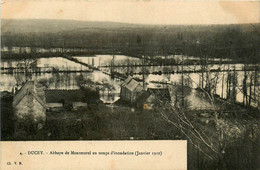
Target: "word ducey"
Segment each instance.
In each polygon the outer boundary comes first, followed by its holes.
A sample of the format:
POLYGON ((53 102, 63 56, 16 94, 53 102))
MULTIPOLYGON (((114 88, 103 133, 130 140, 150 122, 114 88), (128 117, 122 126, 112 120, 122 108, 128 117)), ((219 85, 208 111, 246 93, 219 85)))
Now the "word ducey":
MULTIPOLYGON (((111 152, 103 151, 97 151, 99 152, 93 151, 94 152, 90 151, 83 152, 73 151, 67 151, 63 152, 59 151, 51 151, 50 150, 49 155, 102 155, 106 156, 111 155, 127 155, 144 156, 150 155, 157 156, 162 156, 162 151, 153 152, 143 151, 110 151, 111 152)), ((28 151, 28 155, 42 155, 45 153, 42 151, 28 151)))

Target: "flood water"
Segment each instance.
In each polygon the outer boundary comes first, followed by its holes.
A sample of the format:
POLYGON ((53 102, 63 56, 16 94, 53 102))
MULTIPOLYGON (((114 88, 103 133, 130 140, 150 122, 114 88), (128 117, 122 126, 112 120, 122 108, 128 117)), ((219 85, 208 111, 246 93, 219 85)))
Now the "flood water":
MULTIPOLYGON (((144 69, 145 77, 146 88, 159 88, 164 86, 162 83, 178 84, 181 80, 182 74, 180 73, 181 69, 188 71, 193 71, 200 70, 202 66, 196 65, 186 65, 182 67, 181 65, 175 66, 145 66, 144 68, 137 66, 142 64, 142 59, 120 55, 115 55, 114 57, 111 55, 97 55, 92 57, 76 56, 74 57, 82 62, 101 69, 90 72, 89 68, 79 63, 74 62, 61 57, 43 58, 39 58, 37 61, 37 67, 49 69, 56 69, 66 71, 72 70, 81 72, 74 72, 38 73, 33 74, 32 80, 37 81, 45 80, 48 84, 48 89, 79 89, 79 86, 77 82, 78 77, 82 76, 84 80, 91 80, 93 86, 100 86, 100 92, 101 100, 107 103, 112 103, 119 99, 120 87, 122 80, 117 79, 113 79, 108 75, 102 72, 111 72, 111 67, 102 67, 105 66, 110 66, 113 60, 115 62, 112 64, 121 67, 114 67, 114 71, 123 74, 131 74, 138 79, 142 79, 142 74, 140 74, 144 69), (110 84, 112 88, 101 86, 106 83, 110 84), (154 72, 158 72, 161 71, 161 74, 151 74, 154 72), (137 65, 134 67, 127 67, 127 65, 137 65)), ((233 69, 240 70, 235 73, 237 76, 237 92, 236 101, 243 102, 243 96, 242 89, 244 77, 243 64, 230 64, 229 66, 224 64, 220 65, 216 64, 210 66, 210 69, 215 70, 219 69, 222 70, 227 70, 229 67, 231 74, 233 69)), ((13 73, 5 74, 1 71, 1 78, 0 82, 1 84, 0 91, 12 91, 13 87, 20 81, 26 78, 25 77, 24 73, 13 73)), ((216 91, 218 95, 224 98, 226 97, 227 86, 226 86, 228 71, 214 72, 213 70, 210 75, 211 77, 218 76, 216 91)), ((185 84, 193 88, 197 88, 202 84, 201 73, 194 73, 185 73, 183 76, 185 80, 185 84)), ((15 60, 1 60, 1 68, 14 68, 22 61, 15 60)), ((150 60, 146 60, 144 64, 150 64, 150 60)), ((259 85, 257 91, 259 95, 259 85)), ((252 72, 248 72, 248 74, 252 74, 252 72)))

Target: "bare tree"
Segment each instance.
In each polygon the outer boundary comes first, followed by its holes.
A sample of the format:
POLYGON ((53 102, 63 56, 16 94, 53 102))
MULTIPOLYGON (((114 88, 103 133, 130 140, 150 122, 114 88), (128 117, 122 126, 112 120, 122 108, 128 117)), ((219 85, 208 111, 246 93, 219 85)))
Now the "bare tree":
POLYGON ((160 115, 164 120, 172 125, 180 131, 183 136, 184 137, 196 148, 208 157, 208 158, 213 159, 214 155, 210 154, 212 152, 218 155, 219 151, 214 144, 210 137, 204 133, 202 129, 198 129, 190 120, 187 115, 187 114, 184 109, 183 109, 177 105, 173 106, 170 102, 166 102, 157 98, 156 101, 163 109, 159 109, 158 107, 158 112, 160 115), (206 149, 203 148, 206 146, 210 151, 210 152, 206 149), (202 148, 201 144, 206 145, 204 146, 202 148))
POLYGON ((248 76, 245 68, 244 66, 244 74, 243 85, 242 89, 243 87, 243 92, 242 90, 243 94, 243 105, 248 105, 247 92, 247 80, 248 76))
MULTIPOLYGON (((227 147, 230 142, 233 138, 231 131, 237 131, 231 128, 236 126, 227 121, 223 115, 221 115, 220 107, 217 100, 215 96, 215 88, 219 81, 219 72, 213 72, 209 69, 205 69, 204 75, 206 78, 206 88, 201 88, 202 92, 206 97, 212 106, 212 110, 208 112, 208 117, 206 123, 207 124, 210 120, 213 126, 210 130, 206 128, 200 124, 198 118, 195 118, 190 114, 191 110, 184 108, 179 105, 174 105, 173 102, 166 102, 158 98, 155 100, 160 104, 158 109, 158 113, 164 120, 172 125, 177 129, 178 129, 183 136, 182 137, 187 139, 189 143, 201 153, 211 160, 224 160, 227 147)), ((190 78, 190 80, 199 86, 197 83, 190 78)), ((223 162, 221 166, 225 167, 225 162, 223 162)), ((234 78, 233 83, 236 84, 235 79, 234 78)), ((234 85, 233 88, 237 88, 234 85)), ((223 101, 223 105, 226 101, 223 101)), ((190 75, 185 75, 188 77, 190 75)), ((207 66, 204 67, 207 68, 207 66)))
POLYGON ((27 58, 26 59, 22 59, 19 63, 18 61, 17 67, 23 68, 24 70, 25 77, 25 81, 31 80, 32 79, 32 75, 35 70, 37 67, 37 59, 27 58))
POLYGON ((14 87, 15 89, 15 91, 26 82, 32 79, 32 76, 33 72, 37 66, 37 59, 23 59, 17 63, 16 67, 19 69, 23 69, 24 74, 20 74, 18 73, 14 74, 14 76, 16 83, 14 87))

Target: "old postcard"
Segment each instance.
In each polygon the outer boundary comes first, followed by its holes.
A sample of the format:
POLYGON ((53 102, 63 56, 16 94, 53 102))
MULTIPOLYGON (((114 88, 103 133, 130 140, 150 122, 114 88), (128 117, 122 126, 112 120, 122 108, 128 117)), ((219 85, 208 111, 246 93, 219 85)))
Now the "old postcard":
POLYGON ((1 169, 141 169, 155 169, 200 170, 217 169, 229 170, 260 169, 260 76, 260 1, 178 1, 156 0, 74 0, 1 0, 1 72, 0 76, 1 106, 1 142, 0 147, 1 169))

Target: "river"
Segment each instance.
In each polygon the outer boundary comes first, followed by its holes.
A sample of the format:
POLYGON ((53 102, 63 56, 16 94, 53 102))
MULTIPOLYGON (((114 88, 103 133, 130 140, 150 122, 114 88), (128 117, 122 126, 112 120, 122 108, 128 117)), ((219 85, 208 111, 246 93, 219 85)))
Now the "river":
MULTIPOLYGON (((91 72, 89 68, 85 66, 66 59, 61 57, 41 58, 37 59, 37 67, 46 68, 53 68, 66 71, 73 70, 77 72, 34 73, 31 80, 38 81, 46 80, 49 84, 48 88, 53 89, 78 89, 79 87, 76 79, 80 76, 93 82, 98 84, 107 83, 114 87, 112 88, 100 88, 100 92, 101 100, 107 103, 112 103, 119 99, 120 87, 122 80, 117 79, 113 79, 108 75, 102 72, 111 72, 111 67, 106 67, 112 64, 120 67, 114 67, 114 71, 123 74, 132 74, 134 78, 142 79, 142 69, 146 74, 144 75, 147 88, 157 88, 165 86, 165 85, 156 82, 175 84, 180 83, 182 75, 179 71, 183 70, 190 72, 183 75, 185 80, 184 83, 193 88, 201 87, 202 80, 201 73, 195 72, 202 69, 200 65, 184 65, 183 69, 181 65, 169 66, 145 66, 143 69, 140 65, 142 64, 142 59, 120 55, 115 55, 113 60, 113 55, 98 55, 90 57, 78 56, 73 57, 78 60, 89 65, 99 68, 101 70, 95 70, 91 72), (127 65, 131 65, 135 67, 127 67, 127 65), (159 74, 154 74, 159 72, 159 74)), ((242 91, 244 76, 244 64, 215 64, 210 66, 210 70, 223 70, 221 71, 212 71, 210 74, 211 77, 217 76, 218 77, 217 81, 216 92, 220 97, 226 98, 227 94, 227 87, 228 67, 233 73, 233 69, 237 70, 235 73, 237 77, 237 90, 236 100, 239 102, 243 102, 243 95, 242 91)), ((5 74, 1 71, 1 78, 0 82, 1 84, 0 91, 12 91, 13 87, 20 81, 25 79, 24 73, 13 73, 5 74)), ((1 60, 1 68, 16 68, 18 63, 22 62, 18 60, 1 60)), ((259 98, 259 81, 258 83, 256 94, 259 98)), ((145 60, 144 64, 147 65, 151 64, 150 60, 145 60)), ((251 71, 247 72, 248 76, 254 73, 251 71)), ((246 84, 250 83, 249 77, 246 84)))

